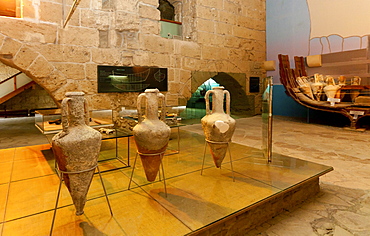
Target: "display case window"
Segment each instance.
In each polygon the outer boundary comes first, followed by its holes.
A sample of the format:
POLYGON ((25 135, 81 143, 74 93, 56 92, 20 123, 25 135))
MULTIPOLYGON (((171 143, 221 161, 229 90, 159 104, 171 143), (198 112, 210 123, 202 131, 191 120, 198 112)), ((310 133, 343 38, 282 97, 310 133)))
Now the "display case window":
POLYGON ((158 9, 160 12, 161 21, 160 19, 161 27, 160 37, 170 38, 181 39, 182 37, 182 25, 181 21, 182 15, 182 3, 178 1, 160 0, 159 0, 159 4, 158 9))
POLYGON ((21 17, 21 12, 22 0, 1 0, 0 3, 0 16, 11 17, 21 17))
POLYGON ((249 83, 249 87, 250 93, 259 93, 260 91, 260 78, 258 77, 250 77, 249 83))
MULTIPOLYGON (((56 133, 62 130, 62 120, 61 109, 51 109, 47 110, 35 110, 35 125, 43 134, 47 134, 56 133)), ((112 110, 108 109, 106 110, 93 110, 89 111, 90 120, 89 125, 94 128, 111 127, 114 125, 113 120, 113 115, 112 110)))

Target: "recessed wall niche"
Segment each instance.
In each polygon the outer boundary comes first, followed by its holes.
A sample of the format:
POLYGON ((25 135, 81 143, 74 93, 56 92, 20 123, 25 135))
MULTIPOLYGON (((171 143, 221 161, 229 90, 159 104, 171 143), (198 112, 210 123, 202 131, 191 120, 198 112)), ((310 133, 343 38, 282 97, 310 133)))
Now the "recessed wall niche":
POLYGON ((159 5, 157 9, 160 11, 160 15, 161 31, 160 33, 161 37, 170 38, 181 39, 182 35, 182 25, 181 21, 182 13, 182 3, 178 1, 159 0, 159 5))
POLYGON ((260 89, 260 78, 258 77, 250 77, 249 83, 249 87, 250 93, 259 93, 260 89))

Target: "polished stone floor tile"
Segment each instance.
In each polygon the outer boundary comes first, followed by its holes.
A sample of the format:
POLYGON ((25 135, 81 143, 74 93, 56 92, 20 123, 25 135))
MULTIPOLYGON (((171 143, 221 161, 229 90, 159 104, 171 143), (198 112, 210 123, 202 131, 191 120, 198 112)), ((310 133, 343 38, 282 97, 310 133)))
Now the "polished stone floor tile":
POLYGON ((0 149, 0 163, 4 162, 8 162, 13 161, 15 152, 15 149, 14 148, 10 148, 8 149, 0 149))
POLYGON ((198 229, 244 208, 280 191, 280 190, 239 174, 235 174, 235 181, 233 181, 233 175, 229 170, 223 169, 211 168, 204 169, 202 176, 199 172, 185 175, 167 180, 167 196, 166 198, 164 187, 162 183, 158 182, 152 185, 147 185, 142 188, 148 193, 192 230, 198 229))
MULTIPOLYGON (((10 186, 8 203, 6 213, 5 220, 12 220, 18 218, 27 216, 52 209, 54 209, 55 205, 56 199, 59 183, 59 178, 55 175, 50 175, 41 177, 29 179, 21 181, 12 182, 10 186)), ((61 191, 60 202, 60 206, 71 204, 71 200, 67 189, 64 187, 61 191)))
POLYGON ((52 219, 53 213, 54 212, 50 211, 48 212, 42 213, 23 218, 16 220, 7 222, 3 224, 3 236, 24 235, 34 236, 41 235, 49 235, 52 219))
POLYGON ((111 200, 114 216, 114 217, 128 235, 180 235, 184 235, 190 232, 190 229, 183 225, 177 218, 173 217, 172 213, 163 208, 156 200, 149 196, 141 189, 136 188, 121 193, 112 195, 111 200))
POLYGON ((5 184, 9 183, 10 180, 13 167, 13 162, 0 162, 0 184, 5 184))
POLYGON ((14 161, 13 171, 12 176, 12 181, 17 181, 19 180, 33 178, 42 176, 55 174, 55 161, 50 159, 48 160, 44 158, 39 157, 37 158, 29 158, 27 159, 14 161))
MULTIPOLYGON (((106 202, 104 198, 95 199, 87 202, 84 210, 85 214, 77 217, 74 213, 74 206, 69 206, 63 207, 57 210, 53 231, 53 235, 136 235, 140 236, 155 235, 171 236, 174 235, 185 235, 191 231, 157 202, 143 191, 139 189, 132 190, 114 194, 109 196, 110 201, 113 211, 113 217, 111 216, 106 202)), ((53 210, 48 212, 37 214, 14 221, 5 222, 3 235, 48 235, 52 220, 52 216, 53 210), (37 227, 28 228, 35 222, 40 222, 37 227)))
MULTIPOLYGON (((114 216, 111 217, 99 174, 94 175, 87 198, 84 215, 76 216, 70 195, 64 183, 61 188, 61 193, 57 210, 53 235, 184 235, 245 208, 300 182, 311 175, 320 175, 331 168, 327 166, 321 166, 321 169, 312 164, 292 158, 277 157, 272 165, 267 165, 262 158, 261 150, 231 142, 230 147, 234 172, 232 172, 228 153, 225 158, 221 168, 216 168, 207 146, 202 176, 201 172, 205 145, 203 136, 192 132, 180 131, 181 142, 179 153, 174 155, 164 155, 163 162, 165 178, 157 176, 156 182, 147 182, 139 156, 133 173, 133 165, 136 155, 135 141, 130 137, 130 147, 127 147, 127 139, 119 139, 118 152, 125 162, 129 151, 130 157, 130 168, 116 159, 116 144, 114 140, 103 141, 99 159, 99 168, 114 216), (133 174, 130 191, 128 187, 132 172, 133 174)), ((0 206, 4 206, 0 214, 6 209, 5 222, 0 225, 3 229, 3 235, 48 235, 55 205, 59 183, 59 179, 55 173, 52 152, 48 144, 13 149, 14 160, 8 161, 14 165, 8 200, 6 202, 7 183, 0 184, 0 206), (29 228, 36 223, 38 227, 29 228)), ((176 138, 170 140, 167 154, 178 150, 176 138)), ((10 178, 8 165, 0 162, 4 177, 10 178)), ((4 155, 12 154, 12 149, 0 152, 4 155)))
MULTIPOLYGON (((10 186, 7 184, 0 184, 0 216, 0 222, 2 222, 3 222, 5 214, 6 207, 7 201, 8 187, 10 186)), ((1 226, 1 223, 0 224, 1 226)))
MULTIPOLYGON (((103 180, 104 186, 106 190, 107 194, 112 194, 122 192, 127 190, 128 189, 129 179, 121 170, 114 170, 114 171, 102 173, 101 175, 103 180)), ((94 176, 88 195, 88 199, 104 196, 104 190, 99 175, 96 173, 94 176)), ((138 186, 133 182, 132 181, 131 187, 134 188, 138 186)))
POLYGON ((233 162, 234 166, 234 171, 240 174, 244 175, 280 189, 285 189, 293 185, 301 182, 313 176, 318 175, 322 175, 332 170, 331 167, 318 164, 311 162, 304 161, 299 159, 289 157, 276 154, 273 154, 272 158, 273 162, 268 165, 266 161, 263 163, 261 158, 258 159, 254 158, 247 158, 233 162))
POLYGON ((21 160, 39 158, 44 158, 43 150, 50 150, 50 145, 48 144, 41 144, 43 145, 28 146, 15 148, 14 160, 21 160))
MULTIPOLYGON (((176 155, 164 155, 163 159, 162 161, 166 178, 171 178, 176 176, 180 176, 192 172, 198 172, 202 169, 203 156, 204 158, 204 168, 211 167, 215 166, 211 155, 208 146, 206 146, 206 151, 204 155, 205 142, 203 137, 199 135, 188 132, 180 132, 181 138, 181 143, 184 148, 180 150, 180 154, 176 155)), ((250 156, 253 151, 249 148, 245 146, 236 144, 230 144, 230 149, 231 155, 233 160, 243 158, 250 156)), ((133 179, 137 184, 142 185, 148 183, 145 177, 144 171, 142 167, 141 161, 139 155, 137 158, 133 179)), ((225 157, 224 161, 222 165, 230 168, 230 158, 228 152, 225 157)), ((134 165, 135 155, 131 160, 131 165, 134 165)), ((126 169, 124 173, 131 174, 126 169)), ((261 152, 254 154, 260 156, 261 152)), ((159 177, 157 177, 158 182, 159 177)))
POLYGON ((104 172, 109 171, 115 169, 119 169, 123 168, 128 167, 126 163, 128 162, 125 160, 124 159, 125 163, 123 163, 116 158, 114 157, 110 159, 101 160, 100 157, 98 161, 98 166, 101 172, 104 172))

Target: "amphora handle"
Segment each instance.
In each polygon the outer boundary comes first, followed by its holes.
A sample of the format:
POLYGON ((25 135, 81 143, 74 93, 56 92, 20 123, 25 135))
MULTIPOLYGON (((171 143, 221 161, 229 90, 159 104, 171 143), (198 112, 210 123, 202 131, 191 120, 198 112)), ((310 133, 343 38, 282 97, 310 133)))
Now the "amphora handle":
MULTIPOLYGON (((164 121, 165 119, 165 97, 162 93, 158 93, 157 96, 158 97, 151 97, 151 94, 148 98, 148 94, 144 93, 140 93, 137 99, 138 123, 140 123, 143 121, 142 106, 143 97, 144 98, 146 98, 145 103, 145 108, 148 109, 148 100, 149 99, 156 99, 161 100, 161 113, 160 120, 164 121)), ((158 113, 155 114, 156 119, 158 119, 158 113)), ((157 105, 157 109, 156 113, 158 111, 158 107, 157 105)), ((147 109, 147 113, 148 113, 148 111, 147 109)), ((147 115, 149 114, 145 114, 147 115)))
POLYGON ((69 126, 68 117, 69 112, 68 109, 69 109, 68 102, 72 99, 70 98, 64 98, 62 101, 61 107, 62 109, 62 128, 63 132, 67 132, 69 126))
POLYGON ((224 94, 226 95, 226 112, 229 116, 230 114, 230 94, 228 90, 224 90, 223 93, 224 94))
MULTIPOLYGON (((211 113, 211 111, 209 107, 209 97, 212 92, 214 95, 214 91, 212 90, 208 90, 205 95, 206 105, 206 115, 212 114, 211 113)), ((214 104, 212 104, 212 111, 214 108, 214 104)))
POLYGON ((160 119, 161 121, 165 121, 166 110, 165 103, 166 105, 165 101, 165 97, 162 93, 158 93, 157 98, 158 96, 158 100, 161 100, 161 114, 160 119))
POLYGON ((84 97, 84 108, 85 120, 85 124, 88 125, 89 125, 90 121, 89 106, 87 101, 84 97))
MULTIPOLYGON (((72 99, 73 101, 73 98, 64 98, 62 101, 62 108, 62 128, 63 132, 67 132, 69 125, 70 121, 68 120, 69 110, 69 104, 72 99)), ((85 98, 83 99, 84 105, 84 123, 87 125, 89 125, 89 119, 90 121, 89 113, 89 109, 88 104, 86 99, 85 98)))
POLYGON ((142 112, 141 105, 143 98, 146 98, 146 94, 145 93, 141 93, 141 95, 140 93, 137 99, 137 107, 138 117, 138 121, 139 125, 141 123, 143 119, 142 116, 142 112))
MULTIPOLYGON (((208 90, 205 95, 206 105, 206 115, 208 115, 212 113, 210 110, 209 102, 209 98, 212 93, 212 97, 213 96, 215 95, 215 91, 213 90, 208 90)), ((226 95, 226 112, 229 116, 230 114, 230 94, 228 90, 224 90, 222 94, 222 95, 226 95)), ((215 108, 215 102, 213 102, 212 107, 212 112, 215 108)), ((223 98, 222 101, 224 100, 223 98)), ((222 108, 223 110, 223 105, 222 108)))

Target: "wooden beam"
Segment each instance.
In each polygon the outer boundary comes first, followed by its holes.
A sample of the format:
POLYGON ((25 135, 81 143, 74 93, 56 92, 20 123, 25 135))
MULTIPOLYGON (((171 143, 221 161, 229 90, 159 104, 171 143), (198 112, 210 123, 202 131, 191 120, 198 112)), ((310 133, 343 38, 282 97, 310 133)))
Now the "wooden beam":
POLYGON ((65 27, 69 21, 75 11, 81 0, 74 0, 73 4, 70 10, 64 23, 63 28, 65 28, 65 27))

